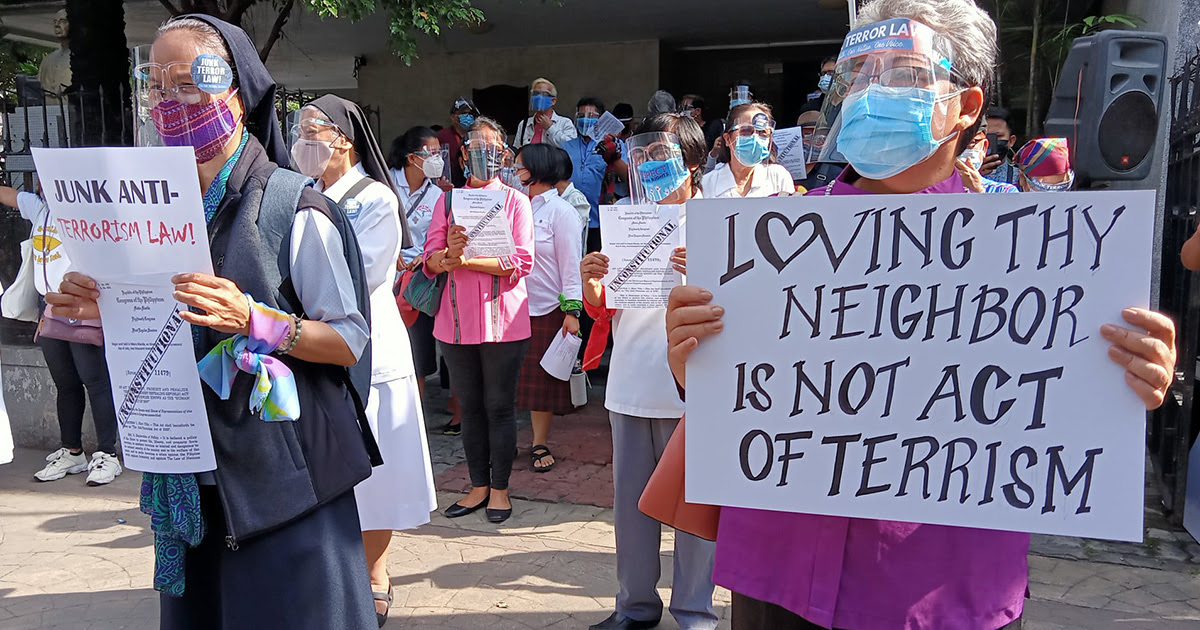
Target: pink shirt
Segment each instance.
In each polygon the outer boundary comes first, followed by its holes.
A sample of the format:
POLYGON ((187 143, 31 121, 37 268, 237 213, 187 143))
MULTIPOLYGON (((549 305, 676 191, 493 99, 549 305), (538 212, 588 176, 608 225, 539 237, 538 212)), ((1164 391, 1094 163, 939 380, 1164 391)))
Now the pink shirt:
MULTIPOLYGON (((529 338, 531 334, 527 293, 524 278, 532 270, 534 235, 531 206, 529 197, 495 179, 482 188, 508 192, 505 212, 513 232, 516 254, 501 259, 502 264, 511 269, 513 274, 503 277, 462 269, 450 273, 435 320, 434 337, 443 342, 457 344, 473 344, 515 341, 529 338)), ((445 194, 436 203, 429 228, 424 252, 426 256, 446 247, 448 223, 445 210, 445 194)))
MULTIPOLYGON (((723 507, 718 533, 713 582, 747 596, 779 605, 819 625, 848 630, 996 630, 1021 616, 1027 584, 1029 535, 1022 533, 723 507)), ((808 194, 867 194, 845 182, 849 169, 828 188, 816 189, 808 194)), ((918 193, 965 192, 956 171, 950 178, 918 193)))

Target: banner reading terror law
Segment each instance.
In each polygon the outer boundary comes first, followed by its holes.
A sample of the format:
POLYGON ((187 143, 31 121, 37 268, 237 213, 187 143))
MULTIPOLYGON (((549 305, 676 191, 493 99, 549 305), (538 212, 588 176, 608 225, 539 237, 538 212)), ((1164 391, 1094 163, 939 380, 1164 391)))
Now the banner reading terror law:
POLYGON ((1152 191, 1107 191, 1078 193, 811 197, 689 201, 688 281, 711 291, 725 311, 723 332, 700 344, 687 366, 687 501, 795 512, 1130 540, 1142 539, 1144 405, 1126 385, 1121 368, 1109 361, 1100 325, 1121 322, 1123 308, 1148 305, 1154 199, 1152 191))
POLYGON ((34 149, 34 155, 48 205, 74 269, 97 279, 106 355, 124 462, 129 469, 147 472, 182 473, 213 470, 216 466, 189 323, 181 320, 170 277, 179 272, 213 272, 193 153, 190 147, 131 148, 34 149))

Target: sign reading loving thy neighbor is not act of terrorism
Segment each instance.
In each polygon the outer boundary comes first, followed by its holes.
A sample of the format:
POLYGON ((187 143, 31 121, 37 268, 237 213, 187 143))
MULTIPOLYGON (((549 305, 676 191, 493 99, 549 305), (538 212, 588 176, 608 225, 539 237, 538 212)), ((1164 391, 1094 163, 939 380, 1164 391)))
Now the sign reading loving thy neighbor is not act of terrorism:
POLYGON ((1123 369, 1109 361, 1099 326, 1118 322, 1125 307, 1148 306, 1154 207, 1153 192, 1109 191, 1043 194, 856 196, 689 201, 688 283, 709 289, 725 311, 723 332, 703 342, 688 363, 687 500, 694 502, 764 509, 1129 540, 1141 540, 1145 407, 1124 382, 1123 369))

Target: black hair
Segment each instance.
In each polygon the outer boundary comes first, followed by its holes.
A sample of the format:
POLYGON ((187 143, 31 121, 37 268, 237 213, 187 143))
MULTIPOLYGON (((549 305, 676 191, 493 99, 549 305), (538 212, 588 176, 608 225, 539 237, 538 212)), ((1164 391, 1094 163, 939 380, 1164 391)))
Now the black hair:
POLYGON ((827 56, 822 59, 818 68, 819 70, 823 68, 827 63, 835 63, 836 65, 837 60, 836 56, 827 56))
POLYGON ((1003 120, 1011 133, 1013 132, 1013 122, 1010 113, 1006 108, 998 106, 991 106, 986 109, 985 118, 998 118, 1003 120))
POLYGON ((516 155, 530 175, 529 185, 542 184, 553 186, 560 181, 560 167, 555 147, 542 143, 526 144, 518 150, 516 155))
MULTIPOLYGON (((741 104, 732 108, 727 117, 725 125, 725 133, 729 133, 738 119, 745 113, 752 110, 760 110, 764 112, 774 121, 772 109, 768 104, 762 102, 754 101, 755 102, 741 104)), ((716 151, 715 158, 718 163, 729 163, 732 158, 731 149, 726 141, 716 151)), ((770 146, 770 154, 768 158, 768 163, 775 163, 777 158, 777 149, 773 139, 770 146)))
POLYGON ((555 147, 555 155, 557 166, 557 173, 558 181, 570 181, 573 175, 573 164, 567 151, 563 149, 555 147))
POLYGON ((391 145, 386 161, 389 168, 398 170, 402 170, 408 164, 408 156, 422 149, 426 140, 439 138, 432 129, 422 126, 414 126, 400 136, 396 137, 391 145))
POLYGON ((680 146, 685 165, 691 171, 692 189, 693 196, 701 190, 701 178, 708 153, 707 144, 700 126, 692 117, 668 112, 647 117, 638 129, 638 133, 666 132, 676 134, 680 139, 680 146))
POLYGON ((682 96, 680 100, 686 99, 690 99, 692 108, 701 110, 707 112, 707 105, 706 100, 704 97, 697 94, 687 94, 682 96))
POLYGON ((592 106, 596 108, 598 114, 602 114, 607 111, 605 105, 602 100, 597 97, 591 96, 585 96, 579 100, 576 106, 576 110, 577 110, 585 106, 592 106))

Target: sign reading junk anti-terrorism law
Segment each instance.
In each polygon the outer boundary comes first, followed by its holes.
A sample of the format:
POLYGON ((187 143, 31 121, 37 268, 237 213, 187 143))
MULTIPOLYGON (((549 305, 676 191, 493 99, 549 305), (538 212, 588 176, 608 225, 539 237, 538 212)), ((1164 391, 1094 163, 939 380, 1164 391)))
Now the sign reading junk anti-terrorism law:
POLYGON ((74 269, 97 279, 106 355, 124 459, 127 468, 146 472, 181 473, 213 470, 216 466, 189 324, 178 316, 183 306, 174 300, 171 275, 184 272, 213 273, 193 151, 190 147, 131 148, 33 149, 46 200, 74 269))
POLYGON ((687 366, 687 500, 694 502, 785 511, 1128 540, 1142 539, 1144 406, 1125 383, 1122 369, 1109 361, 1099 329, 1106 322, 1121 323, 1122 308, 1148 305, 1154 199, 1151 192, 1110 191, 1101 193, 817 197, 689 201, 689 283, 709 289, 725 311, 723 332, 701 344, 687 366))

